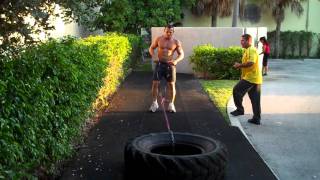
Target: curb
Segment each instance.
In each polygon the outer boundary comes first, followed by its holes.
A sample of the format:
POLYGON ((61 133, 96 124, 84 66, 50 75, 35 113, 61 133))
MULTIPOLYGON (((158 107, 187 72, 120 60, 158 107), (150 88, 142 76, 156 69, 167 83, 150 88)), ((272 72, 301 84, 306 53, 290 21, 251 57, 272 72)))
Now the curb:
POLYGON ((242 126, 241 125, 241 124, 238 119, 238 118, 231 116, 230 117, 230 112, 234 111, 236 109, 234 104, 232 96, 231 96, 228 101, 227 106, 227 113, 232 127, 233 126, 238 127, 246 138, 250 143, 252 146, 252 144, 249 139, 242 126))
POLYGON ((246 138, 255 151, 259 154, 260 157, 270 170, 277 179, 279 179, 279 178, 272 168, 270 166, 260 154, 255 147, 248 137, 243 128, 238 118, 235 117, 230 115, 230 112, 234 111, 236 108, 233 101, 233 97, 231 96, 228 101, 227 106, 227 112, 231 125, 231 126, 238 127, 242 133, 246 138))

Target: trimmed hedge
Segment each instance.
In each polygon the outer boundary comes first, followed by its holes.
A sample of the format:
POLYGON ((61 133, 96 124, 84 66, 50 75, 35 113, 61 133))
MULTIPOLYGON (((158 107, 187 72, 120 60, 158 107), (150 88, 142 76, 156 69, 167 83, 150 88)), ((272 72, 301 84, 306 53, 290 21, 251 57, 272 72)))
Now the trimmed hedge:
MULTIPOLYGON (((280 33, 280 58, 311 58, 320 57, 317 53, 317 49, 320 45, 317 40, 318 36, 320 35, 312 32, 300 31, 283 31, 281 32, 280 33)), ((276 43, 275 41, 276 31, 272 31, 267 33, 269 44, 270 42, 271 54, 270 54, 273 58, 275 55, 275 51, 276 43)))
POLYGON ((220 48, 216 48, 209 44, 204 45, 199 45, 193 49, 193 53, 190 57, 190 62, 194 64, 193 69, 195 72, 199 72, 203 73, 204 79, 209 77, 215 79, 238 79, 240 75, 240 71, 233 68, 233 64, 236 62, 241 62, 242 52, 243 54, 243 49, 239 47, 220 48))
POLYGON ((112 33, 104 36, 91 37, 80 40, 69 37, 59 40, 50 40, 45 43, 25 49, 17 59, 6 58, 1 60, 0 67, 0 171, 0 179, 10 179, 31 178, 38 175, 36 171, 40 169, 46 173, 50 172, 56 163, 73 154, 73 143, 80 134, 85 122, 95 109, 99 110, 106 107, 108 103, 106 99, 113 93, 129 71, 132 61, 129 57, 133 46, 139 47, 140 41, 136 37, 112 33))

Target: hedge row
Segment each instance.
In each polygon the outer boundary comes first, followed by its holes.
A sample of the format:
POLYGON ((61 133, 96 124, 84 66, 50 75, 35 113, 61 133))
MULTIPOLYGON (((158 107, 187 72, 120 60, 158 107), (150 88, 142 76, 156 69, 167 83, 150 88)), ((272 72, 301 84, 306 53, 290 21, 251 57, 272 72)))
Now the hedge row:
MULTIPOLYGON (((319 51, 316 50, 320 48, 320 44, 318 42, 319 36, 320 35, 312 32, 300 31, 283 31, 281 32, 280 33, 280 47, 279 52, 280 58, 305 58, 318 57, 319 59, 319 51)), ((276 45, 275 38, 276 33, 277 32, 273 31, 272 32, 268 32, 267 36, 270 44, 271 52, 270 56, 275 57, 275 49, 276 45)))
POLYGON ((219 48, 214 48, 211 44, 202 45, 198 46, 193 49, 193 53, 190 57, 190 62, 193 63, 193 68, 195 72, 203 73, 204 78, 223 79, 238 79, 240 75, 240 71, 235 69, 232 67, 235 62, 241 62, 242 52, 243 54, 243 49, 239 47, 219 48))
POLYGON ((40 169, 46 172, 50 172, 56 163, 73 154, 72 144, 80 133, 86 120, 91 116, 94 108, 99 109, 104 108, 109 104, 106 100, 116 89, 120 82, 124 78, 133 62, 130 58, 132 53, 132 47, 139 47, 139 41, 137 37, 110 33, 104 36, 91 37, 80 40, 68 37, 60 40, 50 40, 45 43, 25 49, 16 59, 5 58, 0 61, 0 179, 10 179, 31 178, 38 175, 36 171, 40 169))

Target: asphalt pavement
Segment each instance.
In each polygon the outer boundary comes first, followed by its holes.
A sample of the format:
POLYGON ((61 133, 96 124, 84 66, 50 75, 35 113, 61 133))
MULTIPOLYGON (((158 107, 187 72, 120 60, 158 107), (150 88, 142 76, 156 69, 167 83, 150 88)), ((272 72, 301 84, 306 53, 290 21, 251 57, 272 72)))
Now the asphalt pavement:
MULTIPOLYGON (((247 94, 244 99, 245 115, 236 117, 230 116, 231 124, 239 127, 262 158, 280 180, 313 180, 320 179, 320 82, 320 59, 296 60, 271 60, 268 61, 270 69, 268 75, 264 77, 264 81, 262 87, 262 95, 261 99, 262 115, 261 125, 259 126, 247 123, 247 119, 252 118, 252 110, 250 101, 247 94)), ((228 104, 228 112, 235 109, 232 97, 228 104)))
MULTIPOLYGON (((151 102, 151 92, 152 72, 133 72, 123 83, 113 98, 108 109, 103 115, 98 123, 92 129, 89 133, 88 137, 77 153, 66 165, 59 179, 85 179, 124 180, 124 150, 126 142, 137 136, 149 133, 154 133, 167 131, 166 124, 164 120, 164 116, 161 110, 155 113, 147 112, 151 102)), ((174 132, 185 132, 203 135, 217 140, 225 144, 229 152, 228 163, 226 171, 226 180, 272 180, 276 178, 272 172, 256 151, 238 128, 230 126, 224 119, 222 115, 203 90, 198 80, 191 75, 181 74, 177 74, 177 80, 176 113, 168 115, 171 127, 174 132)))

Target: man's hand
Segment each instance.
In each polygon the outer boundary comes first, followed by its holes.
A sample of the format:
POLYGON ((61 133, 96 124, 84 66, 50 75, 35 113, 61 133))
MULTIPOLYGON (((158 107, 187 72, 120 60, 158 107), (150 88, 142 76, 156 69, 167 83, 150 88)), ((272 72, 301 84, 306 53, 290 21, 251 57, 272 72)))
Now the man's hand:
POLYGON ((173 60, 169 60, 168 63, 169 65, 176 66, 177 62, 173 60))
POLYGON ((233 65, 234 68, 239 69, 241 68, 241 64, 237 62, 233 65))
POLYGON ((153 58, 152 56, 152 60, 154 63, 158 63, 159 61, 159 59, 157 58, 153 58))

